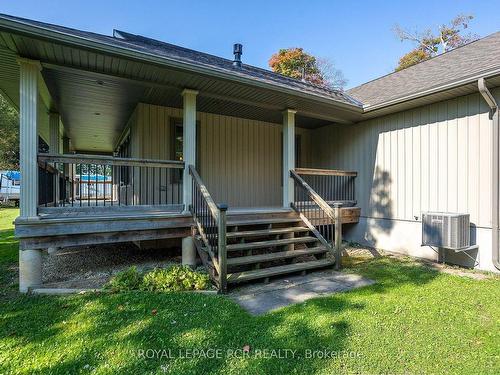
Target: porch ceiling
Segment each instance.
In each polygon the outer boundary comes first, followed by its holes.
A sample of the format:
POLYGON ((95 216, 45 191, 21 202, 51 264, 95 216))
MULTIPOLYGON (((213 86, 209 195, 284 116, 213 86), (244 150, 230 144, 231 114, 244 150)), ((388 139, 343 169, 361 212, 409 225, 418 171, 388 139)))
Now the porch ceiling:
POLYGON ((323 126, 329 123, 352 123, 360 118, 361 110, 347 105, 296 93, 288 93, 259 86, 158 63, 147 62, 140 58, 134 58, 74 44, 56 41, 44 35, 35 35, 4 29, 0 25, 0 88, 16 106, 19 102, 19 69, 16 62, 16 55, 38 60, 42 63, 43 69, 42 73, 54 102, 49 109, 59 111, 74 148, 81 150, 111 151, 114 144, 136 104, 141 101, 146 103, 177 107, 182 105, 180 93, 185 87, 200 91, 198 99, 198 111, 216 113, 273 122, 282 123, 281 110, 294 107, 297 111, 297 126, 310 128, 323 126))

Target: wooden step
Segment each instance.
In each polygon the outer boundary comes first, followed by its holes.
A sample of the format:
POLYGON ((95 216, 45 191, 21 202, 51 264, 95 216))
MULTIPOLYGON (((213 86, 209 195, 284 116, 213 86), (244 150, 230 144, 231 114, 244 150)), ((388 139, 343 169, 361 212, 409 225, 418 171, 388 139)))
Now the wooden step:
POLYGON ((227 221, 227 226, 247 226, 256 225, 269 224, 296 223, 301 222, 301 218, 280 218, 258 219, 243 219, 233 218, 229 217, 227 221))
POLYGON ((284 239, 263 241, 259 241, 246 243, 234 244, 230 244, 226 246, 227 251, 231 251, 246 250, 260 248, 266 248, 279 246, 291 244, 305 243, 318 242, 318 238, 307 236, 305 237, 299 237, 288 239, 284 239))
POLYGON ((307 255, 321 254, 328 251, 325 247, 319 246, 320 247, 315 247, 304 249, 289 251, 277 252, 258 255, 246 256, 240 257, 236 257, 227 259, 227 266, 236 266, 256 263, 273 261, 274 260, 284 259, 307 255))
POLYGON ((282 266, 273 267, 261 269, 228 274, 227 283, 237 283, 246 281, 291 273, 318 268, 327 267, 332 266, 335 262, 329 259, 321 259, 321 260, 298 263, 282 266))
POLYGON ((227 238, 251 237, 255 237, 273 235, 292 233, 299 232, 307 232, 311 230, 306 227, 288 227, 286 228, 279 228, 259 230, 255 230, 231 232, 227 232, 227 238))

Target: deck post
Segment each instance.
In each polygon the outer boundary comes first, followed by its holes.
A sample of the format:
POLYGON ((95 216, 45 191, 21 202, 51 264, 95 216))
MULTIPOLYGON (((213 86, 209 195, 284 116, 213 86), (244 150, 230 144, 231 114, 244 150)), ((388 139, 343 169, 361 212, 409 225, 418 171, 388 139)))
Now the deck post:
POLYGON ((342 227, 341 208, 341 204, 335 203, 333 208, 335 220, 334 219, 335 239, 335 269, 340 271, 342 259, 342 247, 341 249, 342 241, 342 227))
POLYGON ((185 164, 183 175, 183 194, 184 212, 189 212, 189 208, 192 203, 192 178, 189 172, 189 165, 196 165, 196 98, 198 91, 189 89, 185 89, 182 91, 183 101, 183 160, 185 164))
POLYGON ((218 204, 219 214, 217 226, 218 228, 218 252, 219 274, 219 289, 220 293, 225 294, 227 291, 227 239, 226 235, 227 225, 227 212, 228 206, 225 204, 218 204))
POLYGON ((19 288, 20 292, 24 293, 28 292, 30 288, 36 287, 42 285, 41 269, 42 271, 42 255, 41 250, 19 250, 19 288))
POLYGON ((295 117, 296 111, 292 109, 288 109, 283 112, 283 190, 283 207, 289 208, 293 200, 293 181, 289 172, 295 168, 295 117))
POLYGON ((196 250, 194 240, 191 234, 190 236, 184 237, 182 240, 182 265, 194 268, 196 267, 196 250))
MULTIPOLYGON (((18 58, 18 62, 20 66, 20 169, 21 175, 20 198, 20 217, 24 220, 37 220, 38 190, 38 165, 37 161, 38 143, 38 100, 39 96, 38 87, 38 82, 41 64, 37 61, 22 58, 18 58)), ((41 284, 41 250, 19 250, 19 287, 21 292, 27 292, 29 288, 37 286, 41 284)))

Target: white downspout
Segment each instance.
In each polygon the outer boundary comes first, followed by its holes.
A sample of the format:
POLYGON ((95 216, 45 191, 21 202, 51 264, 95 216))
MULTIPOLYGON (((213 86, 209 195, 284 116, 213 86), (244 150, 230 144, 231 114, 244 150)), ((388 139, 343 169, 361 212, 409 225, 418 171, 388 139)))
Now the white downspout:
POLYGON ((493 96, 486 86, 486 82, 484 78, 478 78, 478 87, 479 91, 490 108, 490 119, 492 119, 492 200, 492 261, 494 266, 498 269, 500 269, 499 238, 499 215, 500 211, 499 200, 499 156, 499 137, 500 133, 499 112, 498 104, 493 96))

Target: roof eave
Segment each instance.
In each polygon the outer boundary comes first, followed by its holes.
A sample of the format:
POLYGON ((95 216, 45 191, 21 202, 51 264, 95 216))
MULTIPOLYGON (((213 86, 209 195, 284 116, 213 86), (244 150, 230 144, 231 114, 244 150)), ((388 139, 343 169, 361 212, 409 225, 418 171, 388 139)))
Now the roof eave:
POLYGON ((215 77, 273 90, 307 99, 315 100, 327 104, 336 106, 360 114, 363 112, 363 107, 342 102, 327 96, 311 93, 307 93, 302 91, 289 88, 279 84, 259 81, 227 72, 223 70, 197 64, 179 61, 165 57, 161 57, 151 53, 144 52, 140 52, 130 48, 115 46, 108 43, 70 34, 60 31, 51 30, 41 26, 34 26, 24 22, 17 20, 16 21, 0 16, 0 27, 12 32, 22 33, 31 37, 47 39, 53 41, 100 51, 109 53, 142 61, 190 71, 196 73, 208 74, 215 77))

